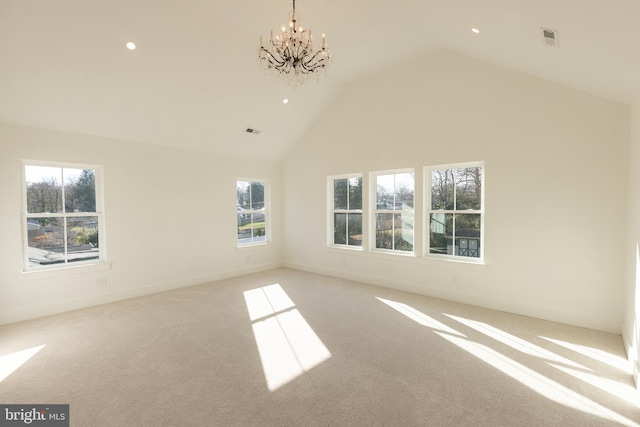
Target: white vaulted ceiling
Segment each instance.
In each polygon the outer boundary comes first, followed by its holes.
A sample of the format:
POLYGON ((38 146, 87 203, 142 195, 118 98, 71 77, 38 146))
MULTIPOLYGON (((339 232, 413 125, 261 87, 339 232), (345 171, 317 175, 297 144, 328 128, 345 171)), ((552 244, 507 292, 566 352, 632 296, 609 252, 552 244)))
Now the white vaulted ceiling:
POLYGON ((294 90, 260 71, 256 57, 258 40, 284 24, 291 9, 291 0, 232 1, 210 0, 0 0, 0 121, 5 122, 217 153, 282 159, 346 83, 442 49, 447 49, 629 104, 640 95, 640 0, 394 0, 298 0, 299 23, 317 34, 325 33, 334 58, 326 77, 294 90), (539 27, 559 30, 559 49, 544 46, 539 27), (129 41, 136 42, 137 50, 130 51, 124 46, 129 41), (247 126, 261 130, 259 135, 245 133, 247 126), (470 28, 477 27, 481 32, 474 35, 470 28))

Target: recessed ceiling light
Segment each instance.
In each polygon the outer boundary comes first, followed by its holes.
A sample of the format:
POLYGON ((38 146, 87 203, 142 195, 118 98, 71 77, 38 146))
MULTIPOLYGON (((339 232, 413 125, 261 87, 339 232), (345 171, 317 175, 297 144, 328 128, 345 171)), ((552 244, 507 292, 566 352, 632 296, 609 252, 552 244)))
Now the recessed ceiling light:
POLYGON ((476 28, 472 28, 471 31, 476 34, 480 33, 480 30, 476 28))
POLYGON ((126 47, 130 50, 135 50, 136 48, 136 47, 135 43, 131 42, 127 42, 126 47))
POLYGON ((290 101, 289 100, 285 98, 282 102, 285 104, 286 104, 290 101))

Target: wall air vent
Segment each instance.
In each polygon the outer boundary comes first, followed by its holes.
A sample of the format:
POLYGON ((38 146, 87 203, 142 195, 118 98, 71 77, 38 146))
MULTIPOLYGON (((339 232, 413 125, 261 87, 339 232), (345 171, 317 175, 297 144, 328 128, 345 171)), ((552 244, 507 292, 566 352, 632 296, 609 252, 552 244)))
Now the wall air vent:
POLYGON ((559 35, 557 30, 555 30, 544 28, 540 28, 543 41, 544 42, 546 46, 553 47, 559 47, 559 35))
POLYGON ((247 133, 258 134, 260 133, 260 131, 254 128, 247 128, 246 131, 247 133))

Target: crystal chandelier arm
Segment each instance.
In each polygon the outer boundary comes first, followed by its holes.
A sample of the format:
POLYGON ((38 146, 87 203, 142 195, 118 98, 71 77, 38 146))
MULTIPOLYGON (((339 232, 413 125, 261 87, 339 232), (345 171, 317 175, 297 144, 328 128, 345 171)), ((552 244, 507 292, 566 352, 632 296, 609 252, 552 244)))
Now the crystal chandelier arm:
POLYGON ((302 62, 303 67, 312 71, 316 68, 320 67, 324 67, 324 62, 326 62, 326 58, 323 56, 316 60, 317 57, 323 53, 322 51, 317 51, 314 55, 307 60, 302 62))
POLYGON ((277 67, 281 67, 285 64, 286 60, 284 59, 279 59, 274 56, 269 50, 261 46, 261 51, 265 52, 266 56, 265 59, 271 64, 272 64, 277 67))

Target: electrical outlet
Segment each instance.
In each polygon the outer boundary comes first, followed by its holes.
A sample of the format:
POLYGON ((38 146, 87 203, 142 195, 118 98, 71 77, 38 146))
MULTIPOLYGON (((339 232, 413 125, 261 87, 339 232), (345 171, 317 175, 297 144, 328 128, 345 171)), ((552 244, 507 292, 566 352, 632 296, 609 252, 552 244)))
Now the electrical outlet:
POLYGON ((96 287, 106 287, 107 285, 107 279, 105 278, 98 278, 96 282, 96 287))

